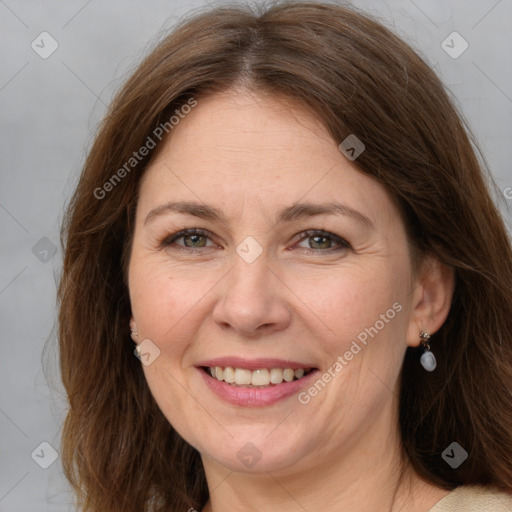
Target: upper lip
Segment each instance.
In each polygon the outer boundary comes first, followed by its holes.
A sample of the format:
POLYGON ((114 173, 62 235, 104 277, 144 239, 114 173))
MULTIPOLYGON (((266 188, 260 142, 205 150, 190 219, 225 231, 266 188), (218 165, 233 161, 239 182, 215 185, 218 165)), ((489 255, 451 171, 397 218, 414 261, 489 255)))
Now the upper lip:
POLYGON ((250 370, 265 369, 280 368, 284 369, 288 368, 295 369, 305 368, 303 369, 316 368, 313 364, 294 361, 284 359, 266 358, 248 359, 240 357, 231 356, 229 357, 223 357, 206 360, 196 365, 199 367, 228 367, 246 369, 250 370))

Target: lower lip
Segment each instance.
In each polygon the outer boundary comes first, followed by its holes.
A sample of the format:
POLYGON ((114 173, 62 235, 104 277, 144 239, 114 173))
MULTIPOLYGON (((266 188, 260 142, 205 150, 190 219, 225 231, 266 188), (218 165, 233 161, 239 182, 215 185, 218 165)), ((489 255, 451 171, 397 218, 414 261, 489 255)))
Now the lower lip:
POLYGON ((262 407, 271 405, 298 392, 302 388, 308 385, 315 376, 318 370, 313 370, 301 379, 270 386, 265 388, 260 388, 238 387, 213 378, 205 372, 202 368, 198 368, 208 388, 220 398, 231 404, 246 407, 262 407))

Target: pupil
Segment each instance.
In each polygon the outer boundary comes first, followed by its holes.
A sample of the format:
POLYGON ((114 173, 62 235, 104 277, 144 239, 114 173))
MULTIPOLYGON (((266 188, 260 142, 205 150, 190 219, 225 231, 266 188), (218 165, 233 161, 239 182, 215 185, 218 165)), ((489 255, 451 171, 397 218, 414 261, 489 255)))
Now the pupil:
POLYGON ((318 235, 313 237, 313 244, 318 244, 323 248, 329 248, 329 238, 324 236, 318 235), (323 243, 322 244, 322 239, 325 242, 323 243))
POLYGON ((188 235, 185 239, 185 245, 189 247, 203 247, 205 243, 199 244, 196 243, 202 238, 202 235, 195 234, 193 235, 188 235), (191 243, 188 242, 192 241, 191 242, 191 243))

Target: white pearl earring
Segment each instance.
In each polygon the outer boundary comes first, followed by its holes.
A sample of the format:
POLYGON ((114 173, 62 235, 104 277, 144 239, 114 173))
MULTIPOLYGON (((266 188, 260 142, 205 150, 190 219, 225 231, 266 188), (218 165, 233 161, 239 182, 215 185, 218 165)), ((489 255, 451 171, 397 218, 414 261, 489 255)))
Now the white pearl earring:
POLYGON ((430 372, 434 371, 437 365, 436 359, 434 355, 431 351, 429 342, 430 336, 426 331, 421 331, 420 334, 421 342, 424 348, 424 352, 421 356, 420 361, 421 364, 425 370, 430 372))

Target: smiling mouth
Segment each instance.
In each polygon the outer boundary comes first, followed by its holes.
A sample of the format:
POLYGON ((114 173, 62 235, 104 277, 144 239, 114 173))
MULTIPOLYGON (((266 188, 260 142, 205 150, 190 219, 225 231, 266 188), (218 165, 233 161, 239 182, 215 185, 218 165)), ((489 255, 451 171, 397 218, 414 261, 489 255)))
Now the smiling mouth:
POLYGON ((299 368, 295 369, 289 368, 276 368, 251 370, 244 368, 222 367, 216 366, 214 367, 201 367, 205 372, 214 379, 231 385, 235 387, 254 388, 264 388, 273 387, 284 382, 290 382, 301 379, 316 369, 314 368, 299 368))

